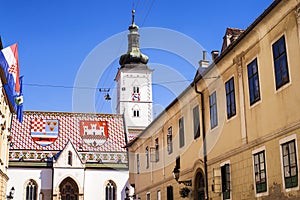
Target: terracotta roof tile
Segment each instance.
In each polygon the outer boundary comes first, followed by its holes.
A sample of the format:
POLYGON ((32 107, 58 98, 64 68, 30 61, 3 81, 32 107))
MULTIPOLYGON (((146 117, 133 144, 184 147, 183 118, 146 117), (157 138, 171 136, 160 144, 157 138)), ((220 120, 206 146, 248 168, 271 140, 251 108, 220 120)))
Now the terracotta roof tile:
POLYGON ((12 122, 11 133, 12 138, 10 150, 22 150, 55 151, 59 151, 63 149, 66 144, 69 140, 73 143, 77 151, 88 152, 125 152, 124 145, 125 147, 125 138, 123 120, 122 115, 112 114, 104 114, 82 113, 47 112, 36 112, 26 111, 24 114, 23 123, 19 123, 15 116, 14 117, 12 122), (58 120, 58 135, 53 143, 45 146, 43 146, 34 141, 31 133, 32 129, 32 124, 35 119, 46 120, 58 120), (84 139, 81 131, 82 127, 81 122, 85 121, 91 121, 93 122, 106 121, 108 125, 107 124, 108 137, 105 142, 101 145, 95 146, 86 143, 84 139))

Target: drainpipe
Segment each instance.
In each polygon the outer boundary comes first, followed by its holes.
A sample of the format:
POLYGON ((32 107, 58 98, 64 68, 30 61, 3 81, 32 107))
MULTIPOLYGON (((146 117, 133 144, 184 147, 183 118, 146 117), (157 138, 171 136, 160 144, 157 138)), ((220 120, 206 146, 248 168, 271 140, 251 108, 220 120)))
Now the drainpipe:
POLYGON ((208 187, 208 183, 207 166, 207 155, 206 138, 205 120, 204 107, 204 96, 202 92, 197 90, 197 85, 195 81, 196 76, 195 75, 194 82, 195 88, 195 92, 200 95, 201 101, 201 112, 202 122, 203 144, 204 163, 204 169, 205 181, 205 185, 206 199, 209 199, 208 187))

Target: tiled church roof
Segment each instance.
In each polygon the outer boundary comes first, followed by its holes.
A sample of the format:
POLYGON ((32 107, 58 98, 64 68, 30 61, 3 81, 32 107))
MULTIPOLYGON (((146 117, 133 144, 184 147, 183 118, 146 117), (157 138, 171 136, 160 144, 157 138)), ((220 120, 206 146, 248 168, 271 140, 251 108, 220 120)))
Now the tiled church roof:
MULTIPOLYGON (((20 124, 14 115, 11 128, 10 160, 20 159, 20 154, 29 154, 28 156, 38 157, 38 154, 48 152, 51 157, 63 149, 69 140, 70 140, 83 159, 87 161, 93 161, 109 159, 113 160, 120 159, 117 153, 120 153, 121 157, 125 157, 123 155, 127 150, 123 148, 125 145, 125 137, 123 119, 122 115, 112 114, 77 113, 56 112, 26 111, 24 111, 23 122, 20 124), (58 135, 55 141, 51 144, 43 146, 34 141, 32 136, 33 128, 36 124, 32 123, 38 120, 41 121, 58 121, 58 135), (97 122, 107 122, 107 130, 108 136, 105 142, 101 145, 92 145, 85 142, 82 136, 82 122, 97 122), (35 154, 35 156, 30 154, 35 154)), ((127 162, 127 158, 120 158, 124 160, 127 162)))

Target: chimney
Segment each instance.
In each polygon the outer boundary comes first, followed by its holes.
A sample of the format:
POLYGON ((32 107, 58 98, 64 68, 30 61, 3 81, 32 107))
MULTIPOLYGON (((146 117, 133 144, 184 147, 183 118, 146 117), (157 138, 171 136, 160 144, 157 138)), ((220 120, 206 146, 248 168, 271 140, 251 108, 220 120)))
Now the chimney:
POLYGON ((207 61, 206 58, 206 51, 203 51, 203 55, 202 60, 199 61, 199 66, 200 68, 204 68, 208 67, 209 63, 208 59, 207 61))
POLYGON ((218 50, 214 50, 211 52, 212 60, 212 61, 216 61, 215 60, 219 55, 219 51, 218 50))

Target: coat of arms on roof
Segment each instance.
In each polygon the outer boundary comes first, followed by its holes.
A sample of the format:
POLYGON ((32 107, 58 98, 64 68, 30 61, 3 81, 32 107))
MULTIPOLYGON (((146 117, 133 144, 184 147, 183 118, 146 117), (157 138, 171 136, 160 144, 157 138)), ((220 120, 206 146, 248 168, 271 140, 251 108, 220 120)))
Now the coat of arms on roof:
POLYGON ((107 121, 80 121, 80 134, 84 142, 94 147, 99 146, 103 144, 107 141, 108 137, 108 125, 107 121))
POLYGON ((58 124, 59 126, 58 120, 54 119, 49 120, 45 119, 33 119, 31 122, 31 132, 30 134, 33 140, 33 141, 42 146, 46 146, 51 144, 57 139, 58 135, 58 124))

